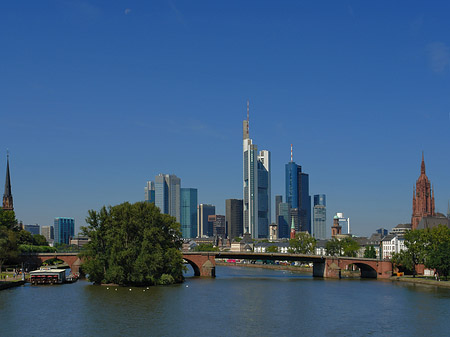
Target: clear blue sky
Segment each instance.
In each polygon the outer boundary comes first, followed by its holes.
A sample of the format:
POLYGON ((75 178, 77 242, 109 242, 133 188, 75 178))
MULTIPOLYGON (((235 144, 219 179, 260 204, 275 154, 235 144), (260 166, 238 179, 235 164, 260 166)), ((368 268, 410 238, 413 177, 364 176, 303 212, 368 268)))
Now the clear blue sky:
POLYGON ((294 143, 294 159, 310 177, 310 194, 327 194, 328 228, 335 212, 340 211, 350 217, 354 234, 368 235, 381 226, 389 229, 400 223, 409 222, 412 210, 412 188, 420 172, 421 151, 425 151, 427 173, 436 189, 436 209, 446 213, 450 190, 449 168, 450 112, 450 5, 445 1, 424 2, 358 1, 67 1, 5 1, 0 4, 0 146, 3 154, 0 163, 0 179, 4 179, 7 147, 11 153, 12 187, 17 217, 25 223, 51 224, 56 216, 74 217, 78 226, 83 225, 88 209, 98 209, 102 206, 144 199, 144 183, 159 173, 172 173, 182 178, 182 187, 196 187, 199 191, 199 202, 215 204, 219 213, 224 213, 225 198, 242 198, 242 121, 246 116, 246 99, 250 100, 250 134, 260 149, 270 150, 272 154, 272 196, 284 193, 284 166, 290 155, 290 144, 294 143))

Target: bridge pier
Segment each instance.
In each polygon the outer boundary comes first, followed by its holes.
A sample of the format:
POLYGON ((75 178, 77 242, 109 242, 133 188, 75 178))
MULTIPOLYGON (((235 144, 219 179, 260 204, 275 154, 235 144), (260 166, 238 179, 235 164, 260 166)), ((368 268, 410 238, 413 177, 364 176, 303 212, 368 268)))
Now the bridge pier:
POLYGON ((183 258, 193 267, 195 276, 208 277, 215 278, 215 256, 207 253, 201 253, 193 255, 189 255, 183 254, 183 258))

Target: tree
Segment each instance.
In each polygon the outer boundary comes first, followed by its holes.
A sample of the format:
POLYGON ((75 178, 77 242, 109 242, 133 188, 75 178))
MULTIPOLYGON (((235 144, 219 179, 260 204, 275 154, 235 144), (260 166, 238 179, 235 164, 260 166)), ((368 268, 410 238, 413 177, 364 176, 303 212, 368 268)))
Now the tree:
POLYGON ((333 238, 327 242, 325 247, 327 255, 330 256, 341 256, 342 254, 342 246, 340 240, 337 239, 337 238, 333 238))
POLYGON ((139 202, 132 204, 127 202, 116 206, 103 207, 98 211, 90 210, 86 219, 88 226, 82 228, 83 234, 92 240, 85 245, 85 250, 80 255, 85 258, 82 268, 88 274, 89 280, 97 284, 104 283, 115 283, 121 285, 134 285, 141 286, 146 285, 165 284, 183 281, 183 261, 180 249, 182 244, 180 226, 172 216, 161 214, 159 210, 153 203, 139 202))
POLYGON ((342 249, 343 251, 343 255, 341 256, 352 257, 356 257, 360 247, 357 241, 354 239, 350 237, 345 237, 345 238, 341 240, 342 249))
POLYGON ((210 251, 211 252, 215 251, 219 251, 219 248, 217 247, 215 247, 211 244, 210 244, 201 243, 194 247, 193 251, 200 252, 206 252, 210 251))
POLYGON ((367 247, 364 252, 364 258, 373 258, 373 259, 377 258, 377 254, 375 249, 372 245, 368 247, 367 247))
POLYGON ((37 234, 36 234, 32 236, 34 245, 39 246, 48 246, 48 243, 46 239, 43 235, 37 234))
POLYGON ((32 235, 29 231, 24 230, 20 230, 17 234, 17 243, 20 245, 34 245, 34 241, 32 235))
POLYGON ((272 245, 268 247, 267 246, 266 252, 269 253, 278 253, 278 247, 273 245, 272 245))
POLYGON ((316 239, 310 236, 309 233, 305 232, 301 232, 296 234, 295 239, 290 239, 289 241, 289 245, 288 252, 292 254, 292 253, 297 254, 314 254, 315 250, 316 243, 316 239))
POLYGON ((0 273, 1 273, 3 265, 5 262, 18 256, 18 249, 16 240, 17 222, 14 211, 6 211, 0 208, 0 273))
POLYGON ((424 231, 423 235, 427 241, 425 248, 426 252, 425 254, 424 263, 426 267, 434 269, 438 272, 440 276, 444 276, 446 279, 450 272, 450 229, 446 226, 438 225, 440 226, 425 230, 424 231))
POLYGON ((404 242, 406 250, 400 252, 400 260, 404 262, 406 267, 412 270, 414 278, 416 275, 416 265, 424 263, 427 250, 427 247, 429 243, 428 237, 428 233, 423 230, 412 230, 405 233, 404 238, 404 242))

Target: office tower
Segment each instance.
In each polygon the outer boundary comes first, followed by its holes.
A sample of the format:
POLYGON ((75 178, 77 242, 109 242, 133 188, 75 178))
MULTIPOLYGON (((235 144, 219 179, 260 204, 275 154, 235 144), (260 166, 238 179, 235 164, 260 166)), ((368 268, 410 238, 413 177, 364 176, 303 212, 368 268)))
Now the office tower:
POLYGON ((277 221, 279 214, 279 204, 283 202, 282 199, 282 195, 276 195, 275 198, 275 213, 276 211, 275 221, 277 221))
POLYGON ((225 216, 223 215, 209 215, 208 218, 208 223, 212 223, 213 232, 213 236, 220 236, 224 238, 226 234, 226 223, 225 216))
POLYGON ((24 230, 29 232, 33 235, 37 235, 40 234, 40 226, 37 224, 30 224, 28 225, 24 225, 24 230))
POLYGON ((231 239, 242 236, 243 234, 243 199, 226 199, 226 220, 227 236, 231 239))
POLYGON ((201 237, 212 236, 213 234, 213 223, 208 221, 208 216, 211 215, 215 215, 215 207, 214 205, 204 204, 199 204, 197 210, 197 237, 201 237))
POLYGON ((350 219, 344 217, 344 213, 340 212, 338 212, 334 218, 336 218, 337 217, 339 224, 342 228, 346 228, 347 232, 347 234, 349 234, 351 233, 350 228, 350 219))
POLYGON ((54 219, 54 227, 55 243, 62 243, 69 244, 70 238, 74 237, 74 218, 58 217, 54 219))
POLYGON ((278 222, 278 232, 279 238, 289 238, 290 234, 289 230, 291 221, 290 222, 291 215, 290 217, 291 211, 289 203, 285 202, 284 204, 283 202, 279 204, 279 215, 277 220, 278 222))
POLYGON ((175 217, 177 222, 180 222, 180 213, 181 209, 180 200, 180 191, 181 179, 174 175, 160 174, 155 177, 155 205, 160 208, 161 212, 175 217))
POLYGON ((54 239, 54 227, 52 226, 42 226, 41 229, 41 234, 46 238, 47 242, 49 242, 54 239))
POLYGON ((155 203, 155 185, 153 181, 147 181, 144 189, 145 193, 145 199, 143 199, 147 202, 150 202, 155 203))
POLYGON ((297 209, 298 223, 295 223, 297 231, 307 231, 311 234, 311 198, 309 194, 309 175, 302 172, 301 166, 296 164, 293 160, 292 149, 292 144, 291 147, 291 161, 285 165, 285 176, 286 198, 286 202, 290 204, 291 209, 297 209))
POLYGON ((12 211, 14 210, 13 203, 13 199, 11 189, 10 173, 9 164, 9 153, 7 153, 7 159, 6 178, 4 191, 3 198, 3 202, 2 207, 4 211, 8 210, 12 211))
POLYGON ((193 188, 180 188, 181 198, 181 229, 183 238, 193 238, 197 237, 197 205, 198 193, 197 189, 193 188))
POLYGON ((314 195, 313 221, 314 231, 314 237, 319 240, 326 240, 326 196, 323 194, 314 195))
POLYGON ((431 184, 425 172, 425 167, 424 156, 422 152, 421 173, 419 177, 416 182, 416 187, 413 192, 413 210, 411 220, 413 230, 416 229, 420 221, 423 217, 436 216, 435 211, 434 189, 431 188, 431 184))
POLYGON ((252 238, 266 238, 268 235, 268 229, 271 214, 270 210, 271 190, 271 183, 270 152, 265 150, 261 151, 258 156, 258 150, 256 145, 249 136, 249 102, 247 102, 247 120, 243 120, 243 193, 244 233, 249 233, 252 238))

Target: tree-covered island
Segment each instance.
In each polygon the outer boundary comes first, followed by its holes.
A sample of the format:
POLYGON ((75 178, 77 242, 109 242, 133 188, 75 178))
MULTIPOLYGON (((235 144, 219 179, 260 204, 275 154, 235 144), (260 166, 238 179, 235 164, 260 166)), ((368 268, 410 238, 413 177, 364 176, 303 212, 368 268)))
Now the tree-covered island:
POLYGON ((86 219, 87 227, 82 227, 82 233, 90 238, 90 242, 85 246, 85 250, 82 254, 85 261, 82 267, 83 271, 88 275, 88 279, 96 284, 112 283, 127 286, 143 286, 178 283, 183 281, 183 272, 184 268, 182 254, 180 250, 182 244, 180 226, 172 216, 161 214, 159 209, 152 203, 144 202, 139 202, 132 204, 126 202, 115 206, 103 207, 98 211, 90 210, 86 219))

